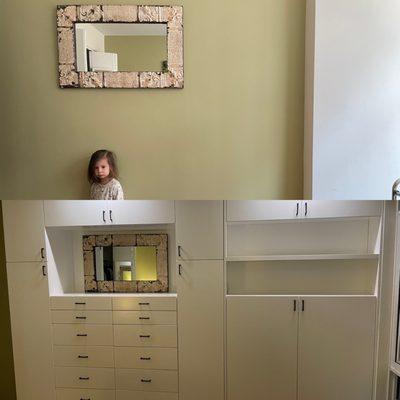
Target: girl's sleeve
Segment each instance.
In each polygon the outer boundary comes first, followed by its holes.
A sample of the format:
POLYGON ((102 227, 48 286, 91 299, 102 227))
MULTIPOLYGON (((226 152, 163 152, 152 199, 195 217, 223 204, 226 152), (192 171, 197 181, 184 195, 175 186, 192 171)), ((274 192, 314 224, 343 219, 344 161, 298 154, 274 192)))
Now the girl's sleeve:
POLYGON ((120 183, 118 181, 118 184, 116 188, 117 189, 116 191, 115 200, 124 200, 124 195, 122 187, 120 183))

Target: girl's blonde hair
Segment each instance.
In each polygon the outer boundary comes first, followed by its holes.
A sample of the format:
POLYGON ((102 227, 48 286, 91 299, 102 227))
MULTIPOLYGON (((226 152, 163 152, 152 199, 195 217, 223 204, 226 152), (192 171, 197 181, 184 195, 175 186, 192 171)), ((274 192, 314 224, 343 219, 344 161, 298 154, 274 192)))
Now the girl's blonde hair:
POLYGON ((88 167, 87 176, 90 183, 99 183, 100 181, 95 174, 95 166, 97 162, 104 158, 106 158, 110 168, 110 173, 108 177, 118 179, 118 172, 116 156, 112 151, 101 149, 94 152, 91 156, 88 167))

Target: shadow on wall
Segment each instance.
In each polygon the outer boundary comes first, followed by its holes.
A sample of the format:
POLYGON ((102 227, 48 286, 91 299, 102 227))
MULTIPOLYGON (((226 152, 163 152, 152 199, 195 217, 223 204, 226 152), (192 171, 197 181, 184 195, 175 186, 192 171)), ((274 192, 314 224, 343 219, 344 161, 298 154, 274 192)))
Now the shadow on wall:
POLYGON ((1 348, 0 357, 0 384, 2 396, 3 399, 12 400, 16 399, 14 372, 12 349, 10 325, 10 321, 8 297, 5 254, 4 243, 3 226, 1 202, 0 203, 0 350, 1 348))

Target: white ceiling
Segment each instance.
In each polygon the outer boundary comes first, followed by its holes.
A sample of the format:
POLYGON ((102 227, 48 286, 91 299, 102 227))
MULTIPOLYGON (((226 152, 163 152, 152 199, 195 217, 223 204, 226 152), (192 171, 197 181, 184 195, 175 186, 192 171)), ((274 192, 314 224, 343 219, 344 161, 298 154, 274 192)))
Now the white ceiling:
POLYGON ((76 29, 82 29, 86 26, 90 25, 106 36, 166 36, 167 33, 166 24, 162 23, 93 23, 89 24, 85 23, 76 23, 76 29))

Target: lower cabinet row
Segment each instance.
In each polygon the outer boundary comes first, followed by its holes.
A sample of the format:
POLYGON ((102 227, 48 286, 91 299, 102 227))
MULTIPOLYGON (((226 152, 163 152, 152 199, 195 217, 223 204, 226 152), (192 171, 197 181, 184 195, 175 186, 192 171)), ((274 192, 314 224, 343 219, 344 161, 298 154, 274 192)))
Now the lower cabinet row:
POLYGON ((252 296, 228 296, 227 303, 227 400, 242 400, 246 398, 282 400, 367 400, 373 398, 373 385, 376 297, 300 297, 272 296, 268 297, 252 296))

